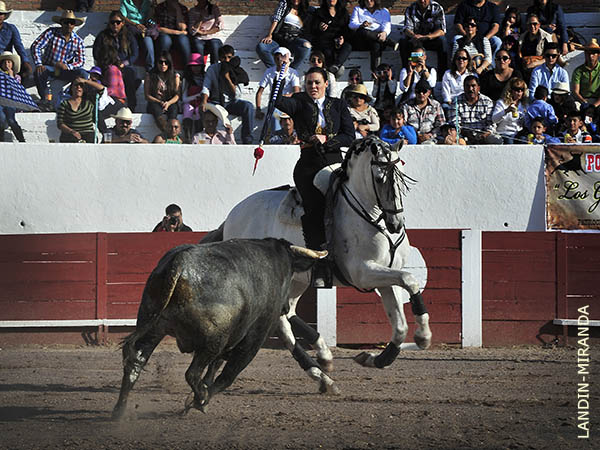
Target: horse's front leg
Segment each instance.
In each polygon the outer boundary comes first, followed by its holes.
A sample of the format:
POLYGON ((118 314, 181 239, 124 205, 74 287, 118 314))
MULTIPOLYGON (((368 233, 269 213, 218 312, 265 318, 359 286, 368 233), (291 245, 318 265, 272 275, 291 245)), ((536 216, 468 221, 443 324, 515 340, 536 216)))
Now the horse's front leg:
MULTIPOLYGON (((410 302, 417 326, 414 336, 415 343, 422 349, 427 349, 431 343, 432 334, 429 325, 429 315, 424 303, 418 282, 410 272, 393 268, 389 268, 372 262, 367 262, 357 274, 351 279, 356 280, 356 286, 364 288, 378 288, 381 292, 385 286, 399 286, 406 290, 410 296, 410 302)), ((398 301, 400 301, 400 295, 398 295, 398 301)))

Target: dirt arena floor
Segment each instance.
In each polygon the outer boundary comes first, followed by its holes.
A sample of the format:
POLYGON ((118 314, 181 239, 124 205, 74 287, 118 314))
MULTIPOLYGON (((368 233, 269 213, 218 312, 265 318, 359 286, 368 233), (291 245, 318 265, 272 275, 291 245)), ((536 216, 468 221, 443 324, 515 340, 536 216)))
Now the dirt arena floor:
MULTIPOLYGON (((97 347, 7 348, 0 350, 0 449, 316 449, 525 448, 571 449, 600 448, 600 382, 591 381, 591 436, 589 440, 578 439, 576 348, 440 349, 424 351, 404 351, 392 366, 383 370, 362 368, 351 360, 358 350, 335 349, 336 365, 333 375, 342 392, 338 397, 317 394, 317 385, 306 377, 286 351, 264 348, 229 390, 213 398, 206 414, 193 409, 184 418, 179 415, 190 390, 184 380, 184 373, 191 359, 190 355, 179 355, 175 346, 167 343, 158 347, 130 397, 127 420, 116 423, 110 420, 110 413, 117 399, 122 371, 120 353, 117 347, 97 347)), ((596 380, 600 365, 590 366, 590 378, 596 380)), ((592 352, 593 361, 599 361, 600 354, 592 352)))

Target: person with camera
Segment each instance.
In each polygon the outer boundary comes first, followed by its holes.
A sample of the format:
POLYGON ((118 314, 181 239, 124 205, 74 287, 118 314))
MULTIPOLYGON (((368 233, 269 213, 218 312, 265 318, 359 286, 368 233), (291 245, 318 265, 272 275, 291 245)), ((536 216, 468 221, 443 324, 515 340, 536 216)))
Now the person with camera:
POLYGON ((386 63, 381 63, 376 69, 372 92, 372 96, 375 100, 373 106, 381 118, 383 118, 383 111, 396 105, 396 95, 398 84, 396 80, 392 79, 392 70, 390 65, 386 63))
POLYGON ((161 222, 156 225, 152 231, 153 232, 190 232, 193 230, 191 228, 183 223, 182 212, 181 208, 176 204, 171 204, 166 207, 165 214, 161 222))
POLYGON ((424 47, 416 47, 411 53, 408 66, 403 67, 399 75, 399 87, 401 94, 402 92, 401 102, 411 99, 415 97, 415 90, 414 88, 421 79, 425 81, 430 85, 432 89, 435 87, 437 80, 437 73, 435 68, 430 68, 426 66, 427 56, 424 47))

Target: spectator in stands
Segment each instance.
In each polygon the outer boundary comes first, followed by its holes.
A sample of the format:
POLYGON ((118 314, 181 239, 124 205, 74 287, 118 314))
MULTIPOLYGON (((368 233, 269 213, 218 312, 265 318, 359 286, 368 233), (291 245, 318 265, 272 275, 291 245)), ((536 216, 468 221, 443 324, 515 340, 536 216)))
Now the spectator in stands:
POLYGON ((150 143, 138 131, 132 128, 133 115, 131 110, 126 107, 122 107, 117 113, 111 116, 115 119, 115 126, 108 131, 112 133, 111 139, 111 143, 150 143))
POLYGON ((166 131, 161 133, 154 138, 153 143, 168 144, 182 144, 184 143, 180 135, 182 130, 181 129, 181 125, 176 117, 168 120, 166 131))
POLYGON ((583 130, 584 126, 584 123, 582 119, 582 113, 577 110, 572 110, 567 115, 566 129, 561 135, 565 143, 575 143, 592 142, 591 136, 587 132, 583 130), (589 137, 589 141, 585 139, 586 136, 589 137))
POLYGON ((171 204, 166 207, 165 214, 161 222, 160 222, 154 227, 153 232, 191 232, 192 230, 189 226, 185 225, 183 221, 181 208, 175 204, 171 204))
POLYGON ((517 8, 513 7, 509 7, 504 11, 504 16, 502 20, 498 34, 497 34, 499 38, 503 40, 506 36, 513 36, 517 41, 523 29, 521 17, 517 8))
POLYGON ((559 124, 567 123, 566 122, 567 113, 578 108, 574 98, 570 93, 569 83, 555 82, 552 85, 551 98, 547 101, 553 108, 559 124))
POLYGON ((100 58, 106 53, 109 48, 117 49, 118 61, 116 65, 121 72, 125 90, 127 105, 134 112, 137 106, 136 92, 141 82, 133 66, 139 57, 139 49, 137 39, 130 33, 128 28, 125 24, 125 20, 120 11, 115 10, 110 13, 107 28, 101 31, 94 41, 93 48, 93 54, 96 64, 100 65, 100 58))
POLYGON ((12 12, 12 10, 7 9, 5 2, 0 1, 0 52, 10 51, 16 53, 20 58, 22 72, 18 73, 21 77, 21 82, 27 87, 33 84, 29 84, 28 81, 33 74, 33 70, 29 53, 24 48, 18 28, 14 25, 6 22, 12 12))
POLYGON ((425 80, 421 80, 415 87, 415 97, 409 100, 401 106, 407 124, 412 126, 416 129, 418 134, 417 139, 419 144, 435 144, 440 127, 445 121, 445 117, 440 103, 431 98, 432 88, 430 84, 425 80))
POLYGON ((562 7, 553 3, 553 0, 533 0, 533 5, 527 9, 527 14, 535 14, 538 18, 541 24, 541 26, 547 33, 556 35, 559 46, 560 53, 564 55, 568 53, 568 37, 566 23, 562 7))
MULTIPOLYGON (((335 76, 325 68, 325 56, 321 51, 317 50, 313 50, 309 58, 309 63, 310 67, 322 68, 326 71, 328 78, 328 85, 326 91, 326 95, 333 97, 338 97, 337 85, 335 76)), ((302 84, 304 84, 304 77, 301 81, 302 84)))
POLYGON ((267 35, 257 44, 256 51, 258 55, 267 68, 271 67, 275 65, 274 56, 274 52, 280 45, 289 48, 293 56, 292 68, 297 69, 308 57, 311 50, 311 44, 308 39, 308 33, 309 29, 305 28, 309 26, 310 18, 310 8, 308 0, 280 0, 274 14, 271 18, 271 24, 267 35))
POLYGON ((491 67, 492 61, 492 51, 490 42, 487 37, 477 34, 478 27, 483 26, 478 24, 475 18, 471 16, 466 18, 463 23, 465 34, 454 41, 453 50, 452 55, 459 49, 463 49, 467 50, 471 57, 471 62, 470 71, 480 75, 491 67))
POLYGON ((559 143, 560 139, 551 136, 546 133, 546 127, 544 119, 540 117, 536 117, 531 120, 531 123, 529 128, 530 134, 528 138, 529 143, 534 144, 548 144, 559 143))
POLYGON ((576 68, 572 75, 573 97, 582 104, 581 110, 585 109, 588 104, 597 108, 600 104, 600 66, 599 62, 600 48, 595 38, 584 46, 585 59, 585 63, 576 68))
MULTIPOLYGON (((7 106, 0 105, 0 142, 4 142, 4 133, 7 127, 10 127, 14 135, 19 142, 25 142, 22 130, 16 120, 16 108, 7 106)), ((4 50, 0 56, 0 69, 7 75, 13 78, 20 83, 21 79, 19 75, 21 61, 19 55, 4 50)))
MULTIPOLYGON (((153 19, 154 9, 154 0, 121 0, 120 7, 120 12, 127 25, 128 31, 137 39, 138 43, 145 51, 144 59, 146 72, 150 72, 155 67, 155 50, 153 37, 151 31, 154 27, 155 23, 153 19)), ((134 64, 134 58, 129 61, 134 64)))
POLYGON ((93 9, 93 5, 94 7, 95 0, 76 0, 76 4, 75 11, 80 12, 91 12, 93 9))
POLYGON ((282 112, 276 115, 280 123, 280 129, 270 136, 269 143, 271 144, 292 145, 296 145, 300 144, 297 133, 294 128, 294 120, 287 114, 282 112))
POLYGON ((585 130, 592 136, 593 142, 597 143, 600 142, 600 109, 594 107, 588 104, 588 107, 582 110, 582 114, 584 121, 584 126, 585 130))
POLYGON ((192 43, 192 51, 204 55, 210 55, 210 63, 215 65, 218 61, 218 49, 224 45, 220 37, 221 32, 224 28, 224 21, 219 8, 214 2, 214 0, 197 0, 196 6, 192 8, 188 11, 188 30, 192 43))
POLYGON ((183 110, 183 119, 184 141, 187 144, 192 143, 194 134, 201 131, 203 127, 203 113, 201 105, 201 97, 204 80, 204 76, 205 58, 199 53, 192 53, 186 67, 183 78, 182 96, 183 110))
POLYGON ((461 137, 459 137, 457 131, 456 126, 452 123, 445 123, 440 127, 440 131, 438 137, 438 144, 445 145, 467 145, 466 141, 461 137))
POLYGON ((345 93, 350 89, 359 84, 363 84, 363 79, 361 71, 358 69, 351 69, 348 74, 348 82, 346 86, 342 91, 339 98, 345 98, 345 93))
POLYGON ((505 144, 513 144, 516 136, 523 128, 524 121, 524 117, 526 113, 527 91, 527 86, 523 79, 517 78, 511 78, 506 84, 502 95, 495 105, 492 114, 492 120, 496 127, 496 131, 502 138, 505 144))
POLYGON ((569 82, 569 78, 568 74, 564 68, 560 67, 557 63, 559 56, 558 47, 557 43, 552 42, 546 44, 544 51, 545 64, 542 65, 535 68, 532 73, 529 85, 529 91, 530 99, 533 99, 537 86, 542 85, 546 87, 549 90, 554 82, 569 82))
POLYGON ((346 0, 321 0, 320 6, 313 14, 311 22, 311 41, 315 49, 321 51, 325 57, 325 68, 337 78, 338 78, 344 73, 344 63, 352 51, 352 47, 350 43, 349 26, 350 18, 346 8, 346 0))
POLYGON ((72 81, 79 77, 87 78, 88 74, 83 68, 85 61, 85 51, 83 39, 74 31, 75 27, 83 24, 83 19, 76 17, 72 10, 64 10, 61 16, 53 16, 52 20, 62 26, 49 28, 36 38, 31 47, 31 51, 35 66, 35 79, 38 93, 42 101, 41 110, 54 110, 53 106, 46 102, 49 81, 53 79, 72 81))
POLYGON ((362 84, 356 86, 347 92, 346 99, 350 107, 350 113, 352 117, 355 130, 355 137, 360 138, 378 132, 380 128, 380 120, 375 108, 369 105, 372 100, 368 93, 367 88, 362 84))
POLYGON ((480 87, 478 77, 471 75, 465 78, 464 85, 464 93, 459 96, 456 104, 451 105, 449 116, 449 122, 454 124, 457 119, 462 133, 470 145, 477 144, 502 144, 502 139, 498 136, 494 135, 494 126, 492 120, 493 103, 490 98, 480 93, 480 87))
POLYGON ((464 79, 473 72, 468 71, 471 61, 469 53, 464 49, 458 49, 453 56, 450 69, 445 72, 442 79, 442 105, 445 112, 447 111, 450 105, 456 97, 464 92, 464 79))
POLYGON ((99 131, 103 133, 108 130, 104 120, 125 104, 110 96, 108 88, 102 83, 102 71, 99 67, 95 66, 89 72, 89 79, 78 78, 73 82, 80 83, 83 87, 83 94, 84 98, 91 102, 98 109, 95 113, 97 116, 97 126, 99 131))
POLYGON ((510 64, 511 67, 520 71, 523 72, 522 63, 519 45, 518 39, 511 35, 510 35, 503 38, 502 41, 501 49, 505 50, 509 55, 511 59, 510 64))
POLYGON ((62 101, 57 110, 57 125, 61 133, 59 137, 59 142, 74 143, 80 142, 95 143, 95 128, 94 124, 95 118, 95 112, 94 104, 84 97, 84 87, 82 83, 77 81, 73 81, 70 86, 69 90, 71 97, 62 101))
POLYGON ((382 128, 380 134, 380 138, 391 145, 395 145, 400 142, 404 145, 410 144, 412 145, 417 144, 417 132, 413 126, 405 124, 404 113, 401 108, 393 108, 390 113, 389 124, 385 124, 382 128))
POLYGON ((533 14, 528 14, 526 19, 527 29, 520 37, 519 42, 519 47, 521 52, 522 66, 528 78, 532 70, 544 63, 544 49, 547 43, 553 42, 553 36, 542 29, 541 30, 540 21, 537 15, 533 14))
POLYGON ((181 55, 183 63, 187 63, 191 53, 191 46, 187 28, 187 17, 188 9, 177 0, 167 0, 157 5, 154 12, 154 19, 157 24, 159 33, 157 41, 157 53, 170 52, 173 42, 181 55))
MULTIPOLYGON (((279 79, 279 75, 284 64, 285 68, 282 78, 280 88, 281 95, 290 96, 294 93, 300 92, 300 79, 296 70, 290 67, 290 60, 291 52, 286 47, 279 47, 275 52, 275 56, 276 66, 267 68, 259 84, 255 99, 256 109, 255 115, 258 120, 264 119, 264 114, 261 110, 262 96, 264 89, 268 87, 270 96, 273 96, 273 88, 279 79)), ((274 114, 271 119, 270 130, 276 132, 279 128, 279 123, 274 114)))
POLYGON ((220 63, 212 64, 206 72, 201 99, 201 104, 204 111, 208 101, 223 106, 229 113, 235 116, 240 116, 242 120, 242 144, 252 144, 252 132, 254 125, 254 107, 251 102, 240 99, 240 90, 239 86, 244 80, 244 74, 246 84, 248 78, 246 73, 239 66, 239 57, 234 57, 234 49, 229 45, 225 45, 218 50, 220 63))
POLYGON ((523 78, 521 72, 511 67, 511 55, 505 50, 501 49, 496 53, 495 60, 495 65, 494 69, 483 73, 480 77, 481 93, 482 93, 495 101, 499 100, 505 90, 505 88, 509 81, 516 78, 521 79, 523 78))
POLYGON ((204 131, 197 133, 193 139, 193 144, 210 144, 214 145, 219 144, 226 144, 235 145, 236 143, 233 132, 233 129, 228 119, 228 112, 221 106, 208 103, 204 115, 204 131), (223 124, 225 130, 218 130, 217 128, 219 121, 223 124))
POLYGON ((426 63, 427 59, 427 55, 423 47, 416 47, 411 53, 408 65, 402 68, 400 72, 398 86, 402 96, 400 102, 401 102, 414 98, 415 95, 414 88, 420 80, 425 80, 433 88, 435 87, 437 80, 437 73, 435 68, 431 67, 427 67, 426 63))
POLYGON ((366 50, 370 51, 370 66, 372 73, 375 73, 376 69, 381 63, 382 50, 387 46, 393 47, 397 51, 399 44, 393 41, 389 38, 391 31, 391 17, 387 8, 382 7, 381 0, 359 0, 358 5, 354 7, 351 16, 349 25, 350 29, 354 31, 352 46, 354 50, 366 50))
POLYGON ((158 58, 156 67, 146 77, 144 83, 144 91, 147 104, 147 112, 152 114, 158 127, 162 133, 167 133, 168 129, 168 121, 176 118, 178 113, 177 103, 180 97, 180 76, 174 70, 171 55, 167 52, 162 52, 158 58))
POLYGON ((466 18, 473 17, 478 25, 477 33, 480 38, 487 38, 491 46, 492 57, 501 45, 501 39, 496 35, 500 29, 501 15, 497 5, 488 0, 463 0, 457 7, 454 19, 455 31, 456 35, 454 39, 457 40, 462 36, 466 36, 467 31, 464 27, 466 18))
POLYGON ((437 52, 437 58, 438 72, 443 74, 446 70, 447 66, 447 56, 445 39, 446 29, 445 13, 443 7, 437 2, 433 0, 417 0, 407 7, 405 11, 404 32, 404 38, 400 42, 400 48, 402 60, 402 65, 404 68, 408 67, 410 54, 416 47, 421 47, 427 50, 432 50, 437 52))
POLYGON ((527 109, 527 112, 525 116, 525 127, 530 128, 531 120, 536 117, 543 117, 545 125, 553 127, 557 125, 558 121, 553 108, 547 101, 548 95, 548 89, 544 86, 537 86, 534 99, 527 109))
POLYGON ((109 114, 113 114, 122 107, 128 105, 124 80, 120 67, 119 69, 120 59, 116 47, 109 47, 101 54, 98 61, 100 70, 101 83, 106 87, 106 92, 115 103, 109 109, 109 114))
POLYGON ((398 82, 392 78, 392 73, 391 66, 385 62, 376 67, 375 77, 372 94, 375 100, 373 105, 381 117, 384 109, 388 107, 393 107, 396 103, 396 94, 398 82))

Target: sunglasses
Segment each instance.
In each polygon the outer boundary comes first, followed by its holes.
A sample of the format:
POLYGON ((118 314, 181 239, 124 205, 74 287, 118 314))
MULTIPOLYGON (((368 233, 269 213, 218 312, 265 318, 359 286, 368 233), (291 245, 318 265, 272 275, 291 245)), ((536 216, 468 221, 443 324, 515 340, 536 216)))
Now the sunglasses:
POLYGON ((321 59, 317 58, 312 58, 311 57, 310 62, 315 63, 320 63, 322 62, 321 59))
POLYGON ((514 87, 510 89, 513 91, 516 92, 524 92, 525 88, 519 87, 514 87))
POLYGON ((495 60, 500 60, 505 62, 510 60, 510 57, 508 56, 496 56, 495 60))
POLYGON ((76 21, 72 19, 67 19, 62 21, 63 24, 71 25, 75 25, 76 23, 76 21))
POLYGON ((464 25, 467 27, 477 27, 477 24, 473 23, 468 23, 464 25))
POLYGON ((419 89, 415 91, 418 94, 424 94, 429 92, 429 90, 419 89))
POLYGON ((532 22, 527 24, 530 26, 538 26, 541 24, 538 22, 532 22))
POLYGON ((119 119, 120 123, 124 125, 129 126, 133 123, 132 122, 131 120, 125 120, 119 119))
POLYGON ((462 56, 458 56, 454 59, 464 61, 468 61, 469 59, 468 57, 462 56))
POLYGON ((167 65, 169 64, 167 60, 160 60, 159 59, 158 64, 167 64, 167 65))
POLYGON ((552 58, 558 58, 559 55, 557 53, 553 53, 551 54, 545 54, 545 57, 552 58))
POLYGON ((356 76, 357 77, 350 77, 349 80, 356 81, 360 81, 360 78, 356 76))
POLYGON ((112 20, 111 19, 110 24, 120 24, 124 22, 121 20, 112 20))

